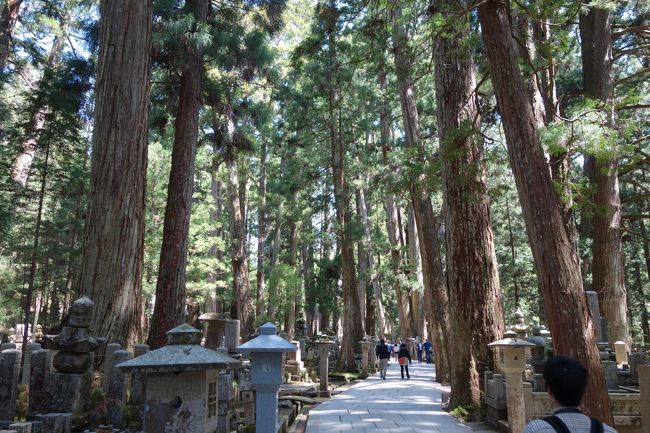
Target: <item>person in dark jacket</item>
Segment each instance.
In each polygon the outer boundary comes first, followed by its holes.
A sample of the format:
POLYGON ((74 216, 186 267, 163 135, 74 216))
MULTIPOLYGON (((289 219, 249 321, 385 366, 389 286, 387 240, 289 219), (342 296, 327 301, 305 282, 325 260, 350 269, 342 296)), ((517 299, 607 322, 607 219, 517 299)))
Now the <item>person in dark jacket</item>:
POLYGON ((388 366, 388 361, 390 354, 388 347, 385 343, 385 339, 381 339, 380 344, 376 346, 375 352, 379 360, 380 374, 380 378, 386 380, 386 374, 388 366))
POLYGON ((410 373, 409 375, 408 365, 411 364, 411 356, 409 351, 406 347, 406 344, 402 343, 399 350, 398 355, 398 361, 400 365, 401 373, 401 378, 404 379, 404 371, 406 371, 407 379, 410 379, 410 373))

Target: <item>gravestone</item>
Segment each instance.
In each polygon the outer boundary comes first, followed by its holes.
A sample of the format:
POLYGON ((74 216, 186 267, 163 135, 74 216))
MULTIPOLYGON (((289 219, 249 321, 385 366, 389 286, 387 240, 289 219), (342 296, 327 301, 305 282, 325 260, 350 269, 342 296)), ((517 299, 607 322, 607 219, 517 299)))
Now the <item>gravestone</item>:
POLYGON ((237 348, 240 342, 240 320, 235 319, 228 321, 225 327, 225 347, 229 350, 229 354, 237 351, 237 348))
POLYGON ((0 352, 0 420, 5 420, 12 421, 15 415, 16 405, 18 394, 18 387, 20 371, 21 351, 14 349, 8 349, 0 352))
POLYGON ((54 356, 52 361, 55 371, 46 374, 45 379, 44 393, 45 397, 42 402, 43 413, 73 413, 73 423, 82 422, 82 415, 89 409, 91 401, 90 397, 93 378, 92 367, 93 353, 104 341, 91 336, 88 332, 94 309, 94 302, 84 295, 72 304, 67 322, 59 335, 53 337, 45 336, 46 348, 58 351, 54 356))
POLYGON ((21 380, 21 384, 26 385, 30 384, 31 357, 35 351, 41 350, 41 345, 37 343, 27 343, 24 358, 24 363, 21 380))
POLYGON ((43 413, 47 403, 48 397, 45 392, 45 382, 47 374, 52 371, 52 360, 54 352, 47 350, 41 350, 32 352, 30 365, 29 404, 29 414, 43 413))
MULTIPOLYGON (((138 372, 134 372, 131 376, 131 381, 130 404, 137 406, 141 408, 145 402, 146 391, 145 384, 146 382, 144 373, 138 372)), ((137 344, 134 349, 134 358, 136 358, 143 355, 149 351, 149 346, 145 344, 137 344)))
POLYGON ((116 364, 113 354, 117 351, 121 350, 121 345, 117 343, 111 343, 106 345, 106 348, 104 354, 104 358, 102 380, 102 390, 105 396, 107 395, 111 376, 114 368, 116 364))
MULTIPOLYGON (((108 379, 107 396, 109 399, 118 400, 124 402, 126 399, 127 377, 125 373, 116 368, 112 368, 108 379)), ((113 353, 113 358, 115 365, 128 361, 131 357, 131 354, 125 350, 118 350, 113 353)))

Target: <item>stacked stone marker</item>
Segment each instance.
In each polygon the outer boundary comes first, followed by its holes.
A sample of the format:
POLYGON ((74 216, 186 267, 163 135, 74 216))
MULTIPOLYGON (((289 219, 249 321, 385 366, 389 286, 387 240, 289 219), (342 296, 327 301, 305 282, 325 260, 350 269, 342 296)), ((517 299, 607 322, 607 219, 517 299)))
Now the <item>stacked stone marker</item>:
POLYGON ((0 353, 0 420, 14 420, 16 405, 18 395, 18 386, 20 371, 21 351, 14 349, 8 349, 0 353))

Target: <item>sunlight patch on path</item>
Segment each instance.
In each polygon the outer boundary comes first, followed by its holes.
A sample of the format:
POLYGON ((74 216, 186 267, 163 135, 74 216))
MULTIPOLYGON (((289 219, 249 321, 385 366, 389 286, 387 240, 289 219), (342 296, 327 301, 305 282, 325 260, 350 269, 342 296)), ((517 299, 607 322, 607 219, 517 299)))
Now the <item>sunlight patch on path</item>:
POLYGON ((433 365, 419 364, 414 363, 410 368, 411 380, 401 380, 398 363, 392 362, 389 367, 386 380, 380 380, 378 373, 310 410, 306 433, 449 433, 493 432, 483 425, 475 423, 467 424, 460 423, 441 408, 441 386, 433 381, 435 370, 433 365))

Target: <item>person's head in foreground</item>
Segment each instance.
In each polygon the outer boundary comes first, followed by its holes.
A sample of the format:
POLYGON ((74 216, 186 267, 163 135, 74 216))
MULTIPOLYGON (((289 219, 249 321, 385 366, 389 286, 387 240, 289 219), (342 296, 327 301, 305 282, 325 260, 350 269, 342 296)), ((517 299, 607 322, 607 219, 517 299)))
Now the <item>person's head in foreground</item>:
POLYGON ((547 385, 548 392, 557 403, 564 407, 578 407, 581 401, 587 385, 588 375, 586 368, 580 362, 573 358, 565 356, 555 356, 548 359, 545 366, 543 375, 547 385))

